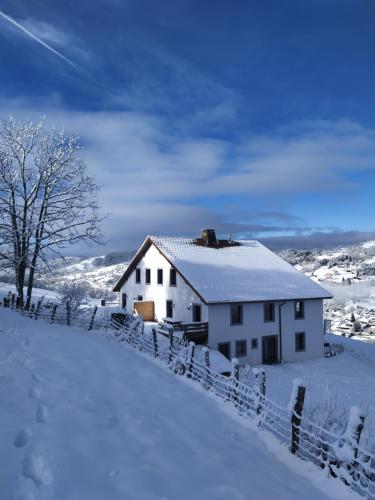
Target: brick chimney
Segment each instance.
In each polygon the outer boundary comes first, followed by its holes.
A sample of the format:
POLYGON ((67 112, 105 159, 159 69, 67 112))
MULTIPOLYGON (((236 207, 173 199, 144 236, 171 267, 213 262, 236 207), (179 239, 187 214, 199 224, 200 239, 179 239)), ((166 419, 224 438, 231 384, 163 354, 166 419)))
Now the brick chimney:
POLYGON ((205 246, 210 247, 216 247, 219 245, 218 241, 216 237, 216 234, 214 229, 205 229, 201 230, 201 239, 205 245, 205 246))

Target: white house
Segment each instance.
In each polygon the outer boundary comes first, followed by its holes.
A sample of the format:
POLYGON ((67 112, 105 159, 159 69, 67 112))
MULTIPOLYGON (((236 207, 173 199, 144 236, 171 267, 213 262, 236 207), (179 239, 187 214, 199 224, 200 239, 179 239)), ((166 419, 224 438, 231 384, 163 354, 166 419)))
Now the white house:
POLYGON ((229 358, 236 357, 245 362, 255 364, 308 359, 323 356, 323 300, 332 297, 327 291, 257 241, 249 240, 234 241, 230 240, 216 240, 215 230, 203 230, 200 239, 148 236, 113 290, 120 293, 121 306, 129 311, 136 310, 148 320, 203 324, 209 327, 205 340, 208 346, 221 352, 229 358))

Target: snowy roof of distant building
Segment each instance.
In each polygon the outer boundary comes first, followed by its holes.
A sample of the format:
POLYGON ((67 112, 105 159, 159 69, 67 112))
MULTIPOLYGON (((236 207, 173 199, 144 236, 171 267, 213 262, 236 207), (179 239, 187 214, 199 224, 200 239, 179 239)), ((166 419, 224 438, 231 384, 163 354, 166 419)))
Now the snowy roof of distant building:
MULTIPOLYGON (((187 281, 196 292, 207 302, 226 302, 282 300, 321 298, 331 298, 332 295, 316 283, 257 241, 253 240, 240 240, 221 248, 216 248, 198 245, 193 238, 153 236, 149 236, 141 249, 149 242, 154 244, 187 281)), ((121 279, 115 290, 119 291, 121 279)))

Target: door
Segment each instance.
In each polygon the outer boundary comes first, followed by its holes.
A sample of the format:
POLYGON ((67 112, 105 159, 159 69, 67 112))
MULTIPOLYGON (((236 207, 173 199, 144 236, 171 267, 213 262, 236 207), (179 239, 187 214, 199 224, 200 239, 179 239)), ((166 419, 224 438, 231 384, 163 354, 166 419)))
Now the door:
POLYGON ((266 336, 262 337, 262 363, 267 364, 278 363, 278 339, 277 335, 272 335, 270 336, 266 336))
POLYGON ((201 305, 199 304, 193 304, 192 307, 192 321, 195 322, 201 322, 201 305))
POLYGON ((134 304, 134 311, 136 311, 138 315, 142 316, 143 317, 145 321, 154 321, 154 302, 152 301, 135 301, 134 304))

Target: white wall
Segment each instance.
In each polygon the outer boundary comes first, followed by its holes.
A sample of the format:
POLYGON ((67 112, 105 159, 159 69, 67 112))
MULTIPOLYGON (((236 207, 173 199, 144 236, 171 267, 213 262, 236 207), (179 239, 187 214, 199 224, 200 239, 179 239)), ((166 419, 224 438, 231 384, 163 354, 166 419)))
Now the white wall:
MULTIPOLYGON (((231 342, 231 355, 235 358, 235 340, 247 340, 247 358, 239 358, 241 363, 262 364, 262 336, 273 335, 279 336, 279 302, 275 302, 275 322, 264 322, 263 302, 243 303, 243 320, 241 325, 230 325, 230 304, 208 305, 209 333, 209 347, 216 349, 219 342, 231 342), (258 349, 251 350, 251 338, 258 338, 258 349)), ((294 317, 294 301, 288 301, 281 307, 282 329, 282 355, 283 361, 303 360, 323 356, 324 349, 323 332, 323 313, 322 300, 318 299, 305 300, 305 318, 297 320, 294 317), (305 332, 306 346, 306 352, 295 352, 295 336, 296 332, 305 332)), ((280 346, 278 340, 278 351, 280 354, 280 346)))
POLYGON ((169 274, 171 266, 162 254, 152 244, 145 255, 138 264, 137 267, 141 269, 141 283, 136 285, 135 278, 135 269, 131 274, 126 282, 121 289, 120 294, 120 305, 122 292, 127 294, 127 311, 133 311, 133 304, 137 299, 137 295, 142 295, 144 300, 154 301, 156 321, 160 321, 166 317, 166 300, 173 300, 174 305, 173 314, 174 319, 185 322, 192 322, 192 309, 188 310, 192 303, 201 304, 202 321, 208 321, 207 307, 194 292, 177 273, 177 286, 169 286, 169 274), (151 285, 145 285, 145 268, 151 269, 151 285), (163 269, 163 285, 157 285, 157 269, 163 269))

